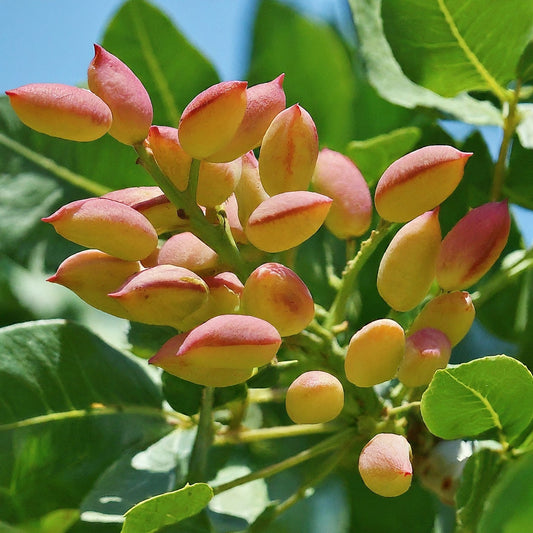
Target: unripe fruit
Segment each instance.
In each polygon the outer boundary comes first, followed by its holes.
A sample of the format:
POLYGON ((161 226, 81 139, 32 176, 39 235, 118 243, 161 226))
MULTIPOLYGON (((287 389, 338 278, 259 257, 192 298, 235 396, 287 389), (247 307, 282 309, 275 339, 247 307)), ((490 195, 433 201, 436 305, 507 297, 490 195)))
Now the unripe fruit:
POLYGON ((446 367, 450 359, 452 346, 447 336, 442 332, 436 329, 430 328, 424 328, 411 335, 406 338, 405 354, 400 364, 397 376, 401 383, 408 387, 416 387, 427 385, 431 380, 436 370, 446 367))
POLYGON ((247 103, 246 91, 247 83, 240 81, 220 82, 208 88, 194 98, 186 107, 182 113, 178 129, 179 135, 179 141, 184 150, 192 157, 196 159, 205 159, 222 149, 234 136, 243 118, 247 103))
POLYGON ((366 232, 370 226, 372 215, 372 202, 370 192, 367 183, 357 167, 349 158, 342 154, 325 148, 320 151, 312 179, 312 184, 314 191, 332 198, 333 202, 325 221, 326 226, 330 232, 340 239, 345 239, 360 236, 366 232))
POLYGON ((84 301, 95 308, 117 317, 131 319, 129 313, 117 302, 107 295, 119 287, 131 276, 140 271, 141 266, 138 261, 125 261, 109 255, 98 250, 84 250, 67 258, 62 262, 53 276, 49 277, 47 281, 65 286, 75 293, 84 301))
POLYGON ((264 190, 259 175, 258 162, 253 152, 249 152, 242 157, 242 167, 241 176, 236 186, 234 191, 238 206, 238 214, 240 222, 245 227, 249 217, 254 210, 265 200, 270 197, 264 190))
POLYGON ((48 217, 41 220, 52 224, 57 233, 69 240, 87 248, 95 248, 121 259, 133 261, 145 258, 157 247, 157 234, 154 228, 146 218, 131 207, 116 201, 106 198, 91 198, 72 202, 65 205, 48 217))
POLYGON ((253 211, 248 220, 245 229, 246 235, 251 243, 260 250, 273 253, 287 250, 299 245, 310 237, 320 228, 328 213, 332 200, 324 195, 307 191, 294 191, 276 195, 265 200, 253 211))
POLYGON ((208 287, 202 279, 191 271, 184 268, 172 265, 157 265, 157 266, 143 270, 129 278, 121 287, 109 295, 122 305, 134 321, 156 325, 167 325, 183 330, 183 321, 208 301, 208 287))
POLYGON ((441 232, 438 217, 438 209, 422 214, 406 224, 398 231, 390 243, 381 259, 377 279, 377 288, 379 293, 391 308, 402 312, 411 310, 423 300, 429 290, 435 275, 436 262, 441 242, 441 232))
POLYGON ((391 379, 395 376, 399 365, 405 353, 405 337, 403 328, 393 320, 387 319, 378 319, 366 325, 354 334, 350 341, 347 351, 345 362, 345 370, 347 379, 352 383, 360 387, 370 387, 391 379))
POLYGON ((179 191, 183 191, 187 188, 192 158, 181 146, 179 142, 178 129, 165 126, 151 126, 147 139, 147 145, 152 152, 155 159, 160 169, 170 180, 179 191))
POLYGON ((506 245, 510 229, 510 216, 507 201, 484 204, 468 212, 450 231, 443 240, 437 263, 436 275, 439 286, 446 291, 466 289, 478 281, 495 263, 506 245))
POLYGON ((214 207, 222 204, 233 192, 241 176, 242 162, 240 158, 226 163, 211 163, 203 160, 200 164, 196 200, 199 205, 206 207, 214 207))
POLYGON ((359 470, 362 480, 369 489, 380 496, 389 497, 399 496, 408 490, 412 481, 411 448, 404 436, 388 433, 380 433, 373 437, 364 447, 359 457, 359 470))
POLYGON ((172 236, 164 243, 159 252, 158 257, 158 264, 162 265, 165 264, 179 266, 197 273, 201 273, 214 270, 218 260, 218 254, 197 237, 190 232, 184 232, 172 236))
POLYGON ((281 342, 278 332, 267 322, 257 318, 243 315, 220 315, 209 320, 171 343, 171 339, 149 362, 161 367, 170 373, 196 383, 208 386, 227 386, 246 381, 252 374, 254 368, 268 364, 274 359, 281 342))
POLYGON ((259 157, 259 171, 264 189, 270 196, 290 191, 307 190, 314 170, 318 154, 318 138, 315 124, 307 111, 297 104, 296 104, 276 115, 264 136, 259 157))
POLYGON ((285 94, 282 88, 284 73, 270 82, 259 84, 246 89, 247 103, 245 114, 235 134, 229 143, 221 150, 209 157, 209 161, 218 162, 231 161, 260 146, 265 132, 275 116, 285 108, 286 102, 285 94))
POLYGON ((449 339, 452 347, 456 345, 465 337, 473 323, 475 316, 475 309, 469 293, 464 291, 454 291, 454 292, 442 294, 432 299, 424 306, 411 325, 408 331, 409 336, 420 330, 426 328, 434 328, 443 332, 449 339))
POLYGON ((10 100, 11 105, 19 118, 25 125, 39 132, 55 137, 81 142, 93 141, 104 135, 111 128, 112 118, 111 111, 104 101, 88 90, 61 84, 49 83, 37 83, 23 86, 6 92, 10 100))
POLYGON ((332 420, 340 414, 344 405, 344 392, 341 382, 334 376, 324 371, 308 371, 296 378, 289 387, 286 394, 286 410, 292 421, 298 424, 307 424, 324 423, 332 420))
POLYGON ((100 46, 94 44, 95 54, 88 68, 88 81, 89 89, 103 100, 110 108, 113 116, 113 120, 109 134, 122 143, 132 145, 141 142, 147 137, 153 116, 153 108, 148 94, 142 83, 132 71, 123 62, 100 46))
POLYGON ((265 263, 254 270, 245 282, 242 298, 242 309, 244 313, 261 318, 274 325, 282 337, 298 334, 313 320, 315 311, 313 299, 307 287, 297 274, 287 267, 278 263, 265 263))
POLYGON ((462 178, 466 162, 472 154, 462 152, 450 146, 442 145, 435 145, 421 148, 405 155, 390 165, 385 171, 378 182, 375 193, 375 207, 381 217, 386 220, 393 222, 406 222, 440 205, 455 189, 462 178))

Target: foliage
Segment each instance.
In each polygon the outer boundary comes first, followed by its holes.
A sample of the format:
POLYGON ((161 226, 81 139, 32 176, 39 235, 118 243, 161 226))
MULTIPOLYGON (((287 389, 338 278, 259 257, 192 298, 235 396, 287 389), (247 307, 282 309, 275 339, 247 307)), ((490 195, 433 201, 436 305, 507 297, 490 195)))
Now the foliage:
MULTIPOLYGON (((261 0, 256 14, 247 79, 250 85, 266 82, 283 73, 287 106, 298 103, 314 117, 320 145, 344 153, 357 164, 372 192, 388 166, 405 154, 427 145, 448 144, 472 153, 460 185, 439 207, 443 235, 470 209, 494 201, 509 200, 513 217, 507 245, 490 271, 469 289, 477 318, 468 336, 453 348, 449 367, 437 371, 428 386, 408 389, 395 379, 364 389, 347 382, 343 365, 351 337, 365 325, 382 318, 396 320, 406 331, 425 302, 405 312, 391 310, 375 288, 380 258, 400 225, 381 222, 375 212, 370 229, 358 239, 338 240, 324 227, 296 249, 268 254, 247 247, 226 249, 225 235, 206 233, 224 252, 244 280, 257 264, 275 260, 292 268, 308 286, 316 307, 315 319, 301 333, 284 338, 275 364, 264 365, 249 380, 224 387, 205 387, 148 366, 146 360, 176 333, 174 328, 88 314, 87 307, 60 288, 44 289, 34 278, 44 279, 80 247, 57 236, 41 219, 68 202, 133 186, 153 185, 162 173, 150 166, 147 152, 136 146, 138 153, 107 135, 90 143, 76 143, 38 133, 21 124, 5 97, 0 98, 0 322, 0 532, 245 532, 355 532, 359 531, 468 532, 526 531, 532 517, 533 457, 533 341, 533 252, 514 217, 514 206, 532 210, 533 118, 533 3, 513 0, 498 3, 433 1, 349 0, 356 38, 273 0, 261 0), (357 456, 373 435, 385 432, 406 435, 413 450, 414 481, 409 491, 393 499, 373 495, 357 476, 357 456), (337 375, 345 391, 345 408, 334 422, 292 425, 283 405, 287 388, 302 372, 319 369, 337 375), (502 140, 495 160, 490 157, 486 126, 501 128, 502 140), (461 440, 470 453, 439 452, 439 442, 461 440), (115 330, 127 330, 127 347, 117 348, 115 330)), ((200 92, 219 81, 214 67, 182 36, 167 16, 145 0, 127 0, 110 22, 100 44, 135 71, 152 99, 155 124, 177 127, 186 105, 200 92)), ((183 197, 178 192, 171 199, 181 209, 183 197)), ((434 283, 426 301, 440 293, 434 283)), ((224 223, 225 211, 214 213, 224 223)))

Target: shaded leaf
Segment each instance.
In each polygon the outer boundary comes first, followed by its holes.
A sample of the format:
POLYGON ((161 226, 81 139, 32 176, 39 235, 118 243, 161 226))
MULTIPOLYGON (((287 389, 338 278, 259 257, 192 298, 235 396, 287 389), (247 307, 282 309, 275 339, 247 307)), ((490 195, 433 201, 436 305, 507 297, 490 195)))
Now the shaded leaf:
POLYGON ((436 436, 446 439, 452 439, 477 436, 491 430, 498 440, 504 439, 511 444, 529 424, 533 416, 531 408, 533 401, 533 377, 526 367, 515 359, 502 355, 480 358, 451 368, 438 370, 422 397, 421 410, 422 416, 429 430, 436 436))
POLYGON ((517 78, 521 80, 524 83, 533 79, 533 40, 528 43, 521 56, 517 66, 516 73, 517 78))
POLYGON ((167 525, 177 523, 198 513, 204 509, 213 496, 212 490, 207 484, 199 483, 192 485, 187 485, 179 490, 159 495, 138 504, 127 512, 121 533, 152 533, 167 525))
POLYGON ((486 502, 487 497, 491 490, 503 466, 503 462, 501 452, 489 449, 482 449, 471 456, 468 460, 463 471, 460 485, 456 494, 457 516, 457 522, 459 526, 459 531, 475 531, 486 502))
POLYGON ((415 0, 406 0, 399 2, 392 0, 383 0, 381 12, 385 34, 394 54, 404 73, 414 82, 444 96, 450 97, 464 91, 492 91, 495 95, 502 94, 507 83, 514 79, 516 66, 523 51, 531 36, 533 16, 533 3, 516 0, 495 3, 488 10, 485 0, 458 1, 454 0, 432 0, 421 3, 415 0))
POLYGON ((501 474, 497 482, 493 487, 489 496, 485 503, 484 511, 480 518, 477 531, 481 533, 498 533, 502 531, 509 533, 523 533, 529 529, 533 520, 533 507, 531 503, 533 499, 533 485, 532 481, 533 471, 533 453, 528 454, 509 463, 501 474))
POLYGON ((396 104, 411 108, 418 106, 435 108, 444 113, 448 113, 461 120, 468 123, 482 125, 486 124, 501 125, 502 121, 500 114, 496 108, 488 102, 481 102, 463 94, 450 98, 443 97, 428 89, 416 84, 406 77, 395 58, 384 34, 381 15, 381 0, 350 0, 354 20, 360 41, 360 49, 366 64, 369 80, 382 97, 396 104))
POLYGON ((533 149, 526 149, 516 138, 513 143, 509 163, 509 169, 504 188, 504 192, 512 202, 528 209, 533 209, 533 149))
POLYGON ((49 320, 15 325, 0 329, 0 388, 3 392, 0 407, 0 488, 0 519, 16 522, 39 516, 59 508, 76 508, 99 475, 127 449, 145 445, 167 431, 168 427, 161 414, 161 396, 153 382, 137 364, 81 326, 59 320, 49 320))

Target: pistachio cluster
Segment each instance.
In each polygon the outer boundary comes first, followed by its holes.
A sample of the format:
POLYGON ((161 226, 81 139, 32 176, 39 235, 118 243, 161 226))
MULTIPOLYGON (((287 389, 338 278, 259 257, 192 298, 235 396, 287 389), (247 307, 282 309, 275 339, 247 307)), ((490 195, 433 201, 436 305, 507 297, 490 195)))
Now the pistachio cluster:
MULTIPOLYGON (((57 84, 32 84, 7 92, 14 110, 25 124, 42 133, 76 141, 90 141, 107 134, 137 150, 139 161, 157 181, 155 186, 133 187, 69 203, 43 219, 65 238, 88 249, 66 258, 49 281, 65 286, 95 308, 132 321, 176 328, 176 333, 148 361, 178 377, 208 387, 222 387, 246 382, 260 367, 274 363, 284 338, 300 334, 315 318, 315 305, 308 287, 294 271, 267 255, 294 249, 315 234, 323 224, 338 239, 352 239, 368 233, 374 212, 370 189, 356 165, 343 154, 326 148, 320 150, 316 127, 310 114, 297 103, 287 108, 282 75, 269 82, 250 87, 243 81, 221 82, 201 92, 184 109, 178 127, 152 125, 153 113, 149 95, 136 75, 117 57, 95 44, 95 55, 88 69, 88 90, 57 84)), ((467 334, 476 314, 468 289, 492 267, 506 244, 510 223, 507 202, 494 202, 471 209, 443 239, 439 222, 439 206, 457 188, 470 155, 447 145, 423 147, 395 161, 382 175, 375 190, 374 205, 383 222, 404 224, 392 239, 381 260, 376 282, 380 296, 396 312, 414 311, 415 317, 407 331, 390 317, 373 320, 354 333, 345 349, 344 380, 358 387, 370 387, 395 378, 408 387, 427 386, 436 370, 447 366, 453 347, 467 334)), ((407 491, 412 476, 410 445, 402 435, 376 434, 363 450, 358 463, 362 478, 370 489, 387 497, 407 491)), ((343 383, 331 373, 318 370, 302 373, 287 390, 286 405, 289 417, 296 423, 319 423, 334 420, 344 409, 343 383)))

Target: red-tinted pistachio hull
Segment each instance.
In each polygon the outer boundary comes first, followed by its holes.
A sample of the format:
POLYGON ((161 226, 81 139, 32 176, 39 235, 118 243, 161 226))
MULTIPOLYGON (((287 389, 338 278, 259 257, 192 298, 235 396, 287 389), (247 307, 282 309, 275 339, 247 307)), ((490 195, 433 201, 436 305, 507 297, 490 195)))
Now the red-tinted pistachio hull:
POLYGON ((445 293, 438 296, 429 301, 414 320, 409 329, 408 335, 411 335, 420 330, 426 328, 433 328, 441 331, 447 336, 451 343, 452 347, 456 345, 465 337, 473 323, 475 316, 475 309, 469 293, 464 291, 456 291, 449 293, 445 293))
POLYGON ((380 433, 371 439, 363 449, 360 455, 358 465, 360 474, 366 486, 376 494, 386 497, 395 497, 404 493, 410 488, 412 477, 411 448, 404 436, 388 433, 380 433))
POLYGON ((188 224, 188 219, 178 217, 176 208, 163 193, 159 187, 155 186, 138 186, 112 191, 102 196, 102 198, 108 198, 128 205, 146 217, 155 229, 158 235, 167 232, 185 228, 188 224))
POLYGON ((312 180, 312 186, 315 191, 332 198, 333 202, 325 222, 326 227, 337 237, 341 239, 346 239, 363 235, 369 228, 372 216, 372 201, 369 188, 363 176, 355 164, 349 158, 342 154, 329 149, 322 149, 319 154, 312 180))
POLYGON ((240 158, 233 161, 225 163, 212 163, 205 161, 201 161, 199 172, 196 200, 199 205, 207 207, 214 207, 222 204, 233 192, 241 176, 242 162, 240 158))
POLYGON ((228 314, 238 314, 240 306, 240 299, 243 289, 243 285, 234 273, 230 272, 222 272, 214 276, 207 276, 203 278, 208 287, 209 293, 207 302, 197 311, 189 315, 183 322, 183 330, 187 331, 216 316, 228 314))
POLYGON ((293 335, 301 332, 312 321, 315 312, 313 299, 306 285, 297 274, 287 267, 278 263, 265 263, 254 270, 246 280, 241 299, 242 309, 244 313, 264 319, 274 325, 282 337, 293 335))
POLYGON ((184 151, 179 142, 178 129, 165 126, 152 126, 149 131, 147 143, 160 169, 172 182, 179 191, 183 191, 187 188, 190 168, 192 160, 191 156, 184 151))
POLYGON ((223 149, 209 157, 209 161, 218 162, 231 161, 260 146, 265 132, 275 116, 285 108, 286 102, 285 94, 282 87, 284 74, 269 82, 256 85, 247 89, 247 104, 244 116, 235 134, 231 140, 223 149))
POLYGON ((441 369, 446 367, 450 359, 452 346, 447 336, 442 332, 436 329, 430 328, 424 328, 411 335, 406 338, 406 346, 404 358, 400 364, 397 376, 401 383, 408 387, 416 387, 427 385, 431 380, 436 370, 441 369))
POLYGON ((270 197, 264 190, 259 175, 258 162, 253 152, 249 152, 242 157, 242 166, 241 177, 236 185, 234 193, 238 204, 238 214, 241 224, 245 227, 251 213, 265 200, 270 197))
POLYGON ((274 327, 267 322, 257 318, 243 315, 219 315, 200 325, 178 340, 170 350, 163 348, 149 361, 175 375, 202 385, 217 386, 225 386, 242 382, 251 376, 254 368, 270 363, 274 359, 282 340, 274 327))
POLYGON ((6 92, 9 97, 11 105, 19 118, 25 125, 39 132, 55 137, 81 142, 93 141, 104 135, 111 128, 112 118, 111 110, 100 98, 88 90, 61 84, 49 83, 38 83, 23 86, 6 92))
POLYGON ((57 233, 69 240, 87 248, 95 248, 121 259, 132 261, 140 260, 152 253, 157 246, 157 234, 154 228, 146 218, 131 207, 116 201, 106 198, 91 198, 72 202, 67 204, 51 215, 41 220, 53 224, 57 233))
POLYGON ((408 311, 420 304, 426 295, 434 279, 437 259, 441 242, 441 232, 438 217, 438 208, 417 217, 403 226, 396 234, 387 248, 380 262, 377 279, 377 289, 382 297, 393 309, 403 312, 408 311))
POLYGON ((287 390, 286 399, 286 410, 292 421, 298 424, 305 424, 324 423, 332 420, 340 414, 344 405, 344 392, 341 382, 334 376, 324 371, 310 371, 302 374, 294 380, 287 390))
POLYGON ((220 83, 210 87, 198 95, 187 105, 182 114, 179 125, 179 141, 184 150, 192 157, 196 159, 205 159, 222 149, 234 136, 243 118, 247 103, 246 91, 247 83, 239 81, 231 81, 220 83))
POLYGON ((263 138, 259 160, 259 171, 264 189, 270 196, 290 191, 307 190, 311 180, 318 156, 318 138, 315 125, 309 113, 299 105, 296 104, 278 114, 271 123, 263 138))
POLYGON ((375 193, 375 206, 381 218, 394 222, 406 222, 440 205, 455 189, 461 180, 467 160, 473 154, 461 152, 450 146, 442 145, 424 147, 407 154, 390 165, 385 171, 378 182, 375 193))
POLYGON ((259 249, 268 252, 280 252, 297 246, 309 238, 320 228, 326 217, 332 202, 330 198, 313 192, 305 191, 292 191, 273 196, 264 201, 253 211, 248 220, 245 229, 246 235, 251 243, 259 249))
POLYGON ((188 334, 186 333, 170 338, 153 357, 148 362, 162 368, 167 372, 184 380, 200 385, 212 387, 221 387, 232 386, 246 381, 253 375, 254 369, 212 368, 197 366, 187 357, 180 354, 180 348, 188 334))
POLYGON ((450 231, 443 240, 437 263, 436 277, 440 287, 448 291, 466 289, 478 281, 495 263, 506 245, 510 229, 510 216, 507 201, 484 204, 468 212, 450 231))
POLYGON ((167 325, 183 330, 183 321, 192 313, 196 311, 208 301, 208 287, 202 279, 191 271, 184 268, 172 265, 159 265, 154 267, 143 270, 130 278, 116 291, 109 295, 121 304, 130 315, 134 321, 156 325, 167 325))
POLYGON ((56 273, 46 280, 65 286, 75 293, 84 301, 95 308, 112 315, 127 319, 131 318, 128 312, 117 302, 107 295, 119 287, 131 276, 140 271, 141 267, 139 261, 125 261, 96 250, 85 250, 69 257, 61 263, 56 273))
POLYGON ((110 107, 113 117, 113 123, 108 133, 122 143, 132 145, 141 142, 147 137, 153 116, 152 105, 148 94, 142 83, 132 71, 119 59, 95 43, 95 55, 88 68, 88 83, 90 90, 101 98, 110 107))
POLYGON ((349 343, 345 361, 345 370, 347 379, 352 383, 360 387, 370 387, 391 379, 395 376, 399 365, 404 355, 405 349, 405 336, 402 327, 394 321, 389 319, 378 319, 366 325, 354 334, 349 343))
POLYGON ((165 264, 179 266, 190 270, 196 273, 203 273, 213 271, 218 263, 218 254, 197 237, 190 232, 184 232, 172 236, 164 243, 159 252, 158 257, 158 264, 165 264))

